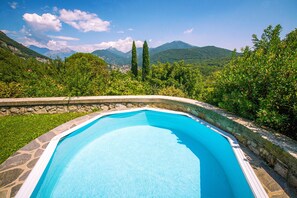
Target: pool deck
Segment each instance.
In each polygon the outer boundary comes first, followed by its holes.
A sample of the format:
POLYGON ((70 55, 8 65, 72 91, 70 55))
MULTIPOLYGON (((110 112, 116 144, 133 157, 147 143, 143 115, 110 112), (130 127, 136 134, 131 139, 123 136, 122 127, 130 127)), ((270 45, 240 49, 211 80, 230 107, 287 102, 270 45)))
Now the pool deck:
MULTIPOLYGON (((50 140, 55 136, 86 121, 102 113, 107 111, 102 111, 98 112, 92 113, 82 117, 77 118, 59 126, 32 141, 28 144, 19 150, 13 155, 0 165, 0 198, 11 197, 15 196, 26 179, 47 146, 50 140)), ((271 168, 267 166, 265 162, 255 155, 248 149, 241 144, 241 147, 247 158, 252 166, 254 171, 262 184, 269 197, 297 197, 297 190, 289 186, 285 180, 274 172, 271 168)), ((108 111, 115 111, 113 109, 108 111)))

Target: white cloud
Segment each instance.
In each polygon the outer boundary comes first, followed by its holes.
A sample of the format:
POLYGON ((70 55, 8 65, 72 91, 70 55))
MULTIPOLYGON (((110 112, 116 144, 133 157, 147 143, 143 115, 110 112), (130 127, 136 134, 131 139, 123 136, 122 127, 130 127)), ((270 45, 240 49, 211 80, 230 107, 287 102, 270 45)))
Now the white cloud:
POLYGON ((76 41, 81 39, 78 38, 64 36, 55 36, 49 35, 50 39, 51 38, 62 40, 71 41, 76 41))
MULTIPOLYGON (((96 50, 105 49, 112 47, 124 52, 127 52, 131 50, 132 46, 133 39, 131 37, 127 37, 123 39, 119 39, 115 41, 111 41, 92 44, 76 45, 76 46, 68 44, 68 40, 64 40, 67 39, 69 37, 58 36, 48 36, 52 38, 54 38, 47 41, 42 41, 37 39, 33 37, 25 36, 23 39, 22 43, 26 46, 32 45, 43 48, 47 48, 51 50, 59 50, 67 48, 80 52, 92 52, 96 50), (57 40, 55 39, 60 39, 58 38, 63 38, 65 39, 63 40, 57 40)), ((136 40, 135 43, 137 47, 142 47, 144 41, 136 40)))
POLYGON ((35 46, 42 48, 47 48, 51 50, 60 50, 66 48, 68 48, 68 44, 67 41, 63 41, 59 40, 60 41, 54 40, 50 40, 46 43, 43 43, 38 41, 33 38, 28 37, 24 37, 22 44, 26 46, 34 45, 35 46))
POLYGON ((69 48, 68 47, 67 41, 63 41, 49 40, 47 44, 47 48, 51 50, 60 50, 65 48, 69 48))
POLYGON ((9 5, 12 9, 16 9, 18 5, 18 3, 16 2, 9 2, 9 5))
POLYGON ((121 30, 116 32, 119 34, 123 34, 125 32, 121 30))
POLYGON ((131 28, 128 28, 128 31, 133 31, 135 29, 131 28))
POLYGON ((182 33, 187 34, 191 34, 193 32, 194 28, 191 28, 186 30, 182 33))
POLYGON ((41 32, 53 30, 51 31, 60 31, 62 26, 62 25, 59 19, 54 15, 47 13, 41 15, 41 16, 35 13, 32 14, 26 13, 23 16, 23 18, 29 26, 33 29, 37 31, 41 31, 41 32))
POLYGON ((40 42, 39 42, 32 38, 26 37, 24 37, 23 40, 22 44, 26 46, 28 46, 32 45, 42 48, 48 47, 47 46, 43 44, 40 42))
POLYGON ((110 22, 108 21, 104 21, 97 16, 96 14, 92 13, 90 13, 75 9, 74 11, 63 9, 61 9, 59 19, 64 22, 75 28, 84 32, 94 31, 97 32, 101 32, 108 31, 109 29, 110 22))
MULTIPOLYGON (((92 52, 96 50, 102 49, 106 49, 110 47, 112 47, 124 52, 127 52, 131 50, 132 46, 133 39, 131 37, 127 37, 124 39, 120 39, 116 41, 103 42, 95 44, 90 44, 75 46, 70 46, 68 47, 76 51, 83 52, 92 52)), ((143 43, 142 41, 138 40, 134 42, 135 43, 137 47, 142 47, 143 43)))

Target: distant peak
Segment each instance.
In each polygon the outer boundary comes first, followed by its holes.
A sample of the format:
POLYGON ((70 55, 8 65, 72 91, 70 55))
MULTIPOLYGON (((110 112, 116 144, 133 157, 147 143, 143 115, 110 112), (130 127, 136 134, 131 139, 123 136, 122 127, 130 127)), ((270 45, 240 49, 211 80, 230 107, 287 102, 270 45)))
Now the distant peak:
POLYGON ((175 40, 175 41, 170 42, 173 43, 182 43, 189 44, 184 42, 179 40, 175 40))
POLYGON ((113 47, 110 47, 105 50, 114 51, 120 52, 118 51, 121 51, 113 47))

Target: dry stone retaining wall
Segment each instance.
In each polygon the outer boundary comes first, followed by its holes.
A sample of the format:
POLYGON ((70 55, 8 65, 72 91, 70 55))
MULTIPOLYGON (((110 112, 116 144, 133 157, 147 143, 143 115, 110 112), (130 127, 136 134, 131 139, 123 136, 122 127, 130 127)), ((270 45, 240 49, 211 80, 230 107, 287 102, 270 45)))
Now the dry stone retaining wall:
POLYGON ((120 110, 128 108, 147 106, 177 110, 189 113, 201 118, 214 125, 234 135, 238 141, 245 145, 252 151, 260 157, 279 174, 283 177, 293 186, 297 187, 297 143, 289 138, 279 134, 274 134, 264 129, 255 126, 252 122, 233 115, 211 105, 190 99, 164 96, 95 96, 91 97, 76 97, 72 98, 68 97, 48 98, 30 98, 8 99, 0 99, 0 116, 15 115, 38 114, 47 114, 71 112, 92 112, 100 110, 107 110, 111 109, 120 110))

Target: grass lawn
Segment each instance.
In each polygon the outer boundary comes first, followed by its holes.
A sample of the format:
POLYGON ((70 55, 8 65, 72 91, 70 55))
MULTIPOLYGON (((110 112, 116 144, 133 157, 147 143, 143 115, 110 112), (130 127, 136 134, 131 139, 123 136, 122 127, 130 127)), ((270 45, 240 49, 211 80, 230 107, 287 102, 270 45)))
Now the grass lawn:
POLYGON ((85 115, 87 113, 65 113, 63 114, 56 114, 34 115, 28 115, 6 116, 0 117, 0 164, 5 161, 8 157, 34 139, 54 128, 68 121, 81 116, 85 115))

